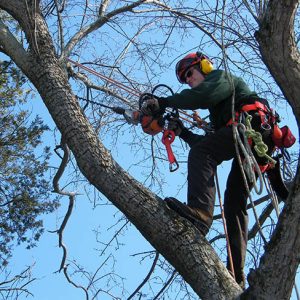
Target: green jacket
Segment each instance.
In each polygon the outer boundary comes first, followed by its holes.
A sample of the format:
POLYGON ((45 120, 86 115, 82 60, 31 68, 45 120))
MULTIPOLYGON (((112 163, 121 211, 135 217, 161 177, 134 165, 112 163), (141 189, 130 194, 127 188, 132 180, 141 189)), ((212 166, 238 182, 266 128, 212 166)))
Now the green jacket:
POLYGON ((204 81, 195 88, 182 90, 181 92, 165 98, 160 99, 159 103, 162 108, 169 107, 181 109, 189 109, 193 110, 200 109, 208 109, 210 113, 210 120, 215 128, 216 129, 225 126, 232 116, 231 109, 232 111, 232 97, 234 93, 235 103, 237 105, 245 99, 253 97, 257 97, 256 93, 251 91, 246 84, 241 78, 232 75, 229 77, 225 71, 219 70, 215 70, 206 76, 204 81), (232 79, 233 87, 230 80, 230 79, 232 79))

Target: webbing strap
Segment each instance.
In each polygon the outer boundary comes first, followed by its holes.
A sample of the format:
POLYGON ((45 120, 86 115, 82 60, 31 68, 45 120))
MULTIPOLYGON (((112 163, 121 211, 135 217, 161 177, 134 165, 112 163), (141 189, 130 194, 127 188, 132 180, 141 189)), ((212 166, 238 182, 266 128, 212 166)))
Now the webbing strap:
POLYGON ((237 120, 241 112, 257 111, 261 119, 261 123, 264 124, 266 124, 267 123, 265 118, 267 113, 269 112, 269 111, 268 107, 264 104, 258 101, 256 101, 252 104, 247 104, 243 105, 239 111, 235 112, 235 120, 231 119, 227 122, 226 126, 227 126, 238 123, 237 122, 237 120))
POLYGON ((171 146, 175 138, 175 134, 174 131, 170 130, 164 130, 163 132, 162 143, 165 145, 169 162, 170 163, 169 168, 171 173, 172 172, 176 171, 179 167, 179 165, 173 153, 171 146), (174 165, 176 166, 173 166, 174 165))
POLYGON ((264 124, 268 123, 267 122, 266 118, 266 114, 267 114, 269 110, 267 106, 264 104, 256 100, 254 104, 247 104, 242 106, 241 111, 244 112, 253 111, 257 111, 261 119, 261 123, 264 124))

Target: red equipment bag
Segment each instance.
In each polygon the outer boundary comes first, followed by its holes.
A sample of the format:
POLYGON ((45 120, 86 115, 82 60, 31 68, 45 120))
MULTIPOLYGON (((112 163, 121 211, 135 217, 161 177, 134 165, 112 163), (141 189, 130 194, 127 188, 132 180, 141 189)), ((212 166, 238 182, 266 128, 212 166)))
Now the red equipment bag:
POLYGON ((294 135, 292 133, 288 126, 285 126, 281 128, 280 129, 282 133, 282 134, 280 138, 275 137, 274 135, 272 136, 274 144, 279 148, 288 148, 292 146, 295 143, 296 139, 294 135))

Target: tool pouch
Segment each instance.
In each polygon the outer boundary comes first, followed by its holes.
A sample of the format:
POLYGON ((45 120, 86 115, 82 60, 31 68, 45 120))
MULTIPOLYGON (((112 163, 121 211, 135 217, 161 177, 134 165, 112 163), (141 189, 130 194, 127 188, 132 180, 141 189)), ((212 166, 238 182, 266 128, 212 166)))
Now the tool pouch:
POLYGON ((294 135, 292 133, 288 126, 285 126, 281 128, 280 129, 282 133, 282 134, 280 138, 276 137, 273 133, 272 137, 274 144, 279 148, 288 148, 292 146, 295 143, 296 139, 294 135))

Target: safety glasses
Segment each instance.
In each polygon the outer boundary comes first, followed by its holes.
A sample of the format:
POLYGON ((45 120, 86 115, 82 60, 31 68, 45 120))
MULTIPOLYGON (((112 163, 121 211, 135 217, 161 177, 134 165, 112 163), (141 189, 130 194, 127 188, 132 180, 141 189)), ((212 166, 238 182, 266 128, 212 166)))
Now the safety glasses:
POLYGON ((195 65, 199 61, 197 57, 193 57, 191 58, 183 59, 179 61, 176 65, 176 74, 179 81, 179 82, 183 83, 187 83, 185 81, 185 74, 186 70, 188 70, 191 66, 195 65))
POLYGON ((194 68, 192 68, 188 70, 185 75, 185 80, 186 80, 192 76, 194 71, 194 68))

